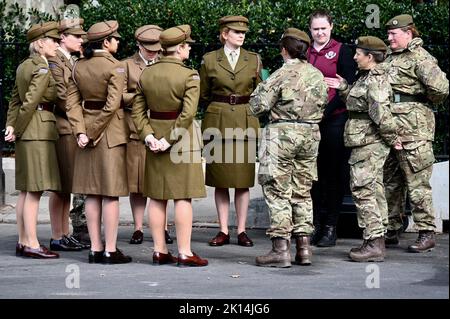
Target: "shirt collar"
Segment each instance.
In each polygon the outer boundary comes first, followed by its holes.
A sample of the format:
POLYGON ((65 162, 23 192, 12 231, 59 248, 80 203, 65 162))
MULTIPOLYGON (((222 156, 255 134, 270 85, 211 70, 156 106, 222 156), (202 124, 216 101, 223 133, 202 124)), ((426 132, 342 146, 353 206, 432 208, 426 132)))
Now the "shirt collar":
POLYGON ((57 49, 70 61, 71 57, 71 54, 67 51, 62 48, 63 47, 58 47, 57 49))
POLYGON ((235 52, 236 53, 236 57, 239 57, 240 53, 240 48, 236 49, 237 50, 232 50, 225 45, 224 46, 224 51, 226 56, 230 56, 228 55, 232 52, 235 52))
POLYGON ((43 55, 41 55, 42 59, 44 60, 48 67, 49 64, 47 58, 43 55))
POLYGON ((147 66, 151 64, 151 61, 145 59, 139 50, 139 55, 140 57, 144 62, 147 66))

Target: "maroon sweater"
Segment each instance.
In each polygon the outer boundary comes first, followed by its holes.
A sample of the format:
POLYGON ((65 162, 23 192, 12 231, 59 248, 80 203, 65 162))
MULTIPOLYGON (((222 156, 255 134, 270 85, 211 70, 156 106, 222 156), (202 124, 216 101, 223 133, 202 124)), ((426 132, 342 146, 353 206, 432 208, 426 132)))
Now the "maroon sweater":
MULTIPOLYGON (((353 59, 353 55, 350 49, 345 45, 333 39, 331 39, 324 48, 318 52, 311 45, 307 52, 308 62, 320 70, 325 77, 331 77, 335 78, 337 73, 338 74, 346 79, 349 84, 353 83, 355 79, 356 69, 356 64, 353 59)), ((335 89, 329 88, 328 91, 328 104, 324 113, 324 119, 329 119, 341 113, 346 111, 345 103, 341 100, 335 89)))

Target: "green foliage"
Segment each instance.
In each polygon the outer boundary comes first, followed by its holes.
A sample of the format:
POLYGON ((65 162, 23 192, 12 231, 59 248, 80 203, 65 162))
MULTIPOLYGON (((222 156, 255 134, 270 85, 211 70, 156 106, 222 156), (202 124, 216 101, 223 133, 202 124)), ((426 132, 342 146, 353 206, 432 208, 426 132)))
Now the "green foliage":
MULTIPOLYGON (((357 37, 363 35, 372 35, 387 39, 384 23, 397 14, 408 13, 412 15, 426 45, 426 49, 437 58, 442 69, 448 74, 449 68, 447 56, 448 44, 449 1, 438 1, 438 5, 418 4, 410 0, 397 1, 389 0, 302 0, 166 0, 97 0, 98 6, 93 6, 91 0, 82 0, 80 10, 81 15, 85 20, 85 30, 98 21, 111 20, 118 20, 121 37, 118 58, 124 58, 133 54, 136 49, 134 31, 140 26, 147 24, 156 24, 164 28, 180 24, 191 24, 193 32, 192 36, 197 42, 192 49, 190 62, 193 67, 198 68, 203 54, 220 46, 218 38, 218 18, 227 15, 244 15, 250 19, 250 30, 247 35, 245 47, 261 54, 265 67, 272 72, 281 66, 282 61, 279 55, 278 41, 285 28, 293 26, 308 31, 308 15, 317 8, 327 9, 332 12, 334 23, 333 37, 347 44, 352 44, 357 37), (378 5, 380 22, 379 28, 368 29, 365 22, 371 12, 366 10, 369 5, 378 5)), ((28 21, 24 13, 14 4, 7 14, 6 0, 0 0, 0 19, 3 32, 9 36, 8 41, 25 42, 25 32, 24 27, 28 21)), ((448 147, 448 111, 443 119, 439 118, 435 145, 437 153, 442 152, 445 143, 448 147)), ((18 62, 26 56, 26 49, 13 53, 5 54, 7 67, 6 78, 10 79, 18 62)), ((32 10, 31 14, 36 19, 48 20, 49 17, 32 10)), ((437 107, 439 111, 448 110, 448 104, 437 107)))

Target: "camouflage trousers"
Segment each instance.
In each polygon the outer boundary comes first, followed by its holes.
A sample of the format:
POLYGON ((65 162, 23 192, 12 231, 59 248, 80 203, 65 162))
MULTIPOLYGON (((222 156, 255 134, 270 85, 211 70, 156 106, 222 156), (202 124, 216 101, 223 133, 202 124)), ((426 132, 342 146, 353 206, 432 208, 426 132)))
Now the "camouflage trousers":
POLYGON ((78 194, 74 194, 73 197, 72 205, 73 207, 70 211, 69 215, 72 222, 72 227, 76 228, 77 227, 87 227, 87 223, 85 213, 85 202, 86 196, 84 195, 78 194))
POLYGON ((403 219, 405 218, 407 189, 399 163, 395 156, 395 150, 392 149, 385 163, 383 171, 384 173, 384 181, 385 195, 388 208, 388 223, 387 230, 400 230, 403 226, 403 219))
POLYGON ((313 224, 312 201, 310 192, 313 181, 317 179, 317 156, 320 137, 320 133, 318 125, 294 123, 279 123, 277 124, 269 124, 264 130, 258 153, 260 165, 257 179, 262 186, 264 196, 270 212, 270 227, 267 231, 267 235, 271 238, 278 237, 288 239, 293 235, 310 235, 313 230, 313 224))
POLYGON ((432 199, 432 190, 430 182, 434 160, 435 160, 431 141, 418 141, 414 142, 403 143, 403 150, 394 150, 389 161, 396 161, 401 170, 402 180, 399 177, 397 183, 405 185, 408 192, 411 206, 413 219, 416 225, 418 230, 435 230, 435 220, 432 199))
POLYGON ((383 182, 383 167, 390 150, 389 146, 381 142, 352 148, 351 156, 349 160, 350 168, 350 186, 352 194, 358 213, 358 226, 364 229, 363 235, 363 239, 368 240, 384 236, 388 222, 387 207, 383 182))

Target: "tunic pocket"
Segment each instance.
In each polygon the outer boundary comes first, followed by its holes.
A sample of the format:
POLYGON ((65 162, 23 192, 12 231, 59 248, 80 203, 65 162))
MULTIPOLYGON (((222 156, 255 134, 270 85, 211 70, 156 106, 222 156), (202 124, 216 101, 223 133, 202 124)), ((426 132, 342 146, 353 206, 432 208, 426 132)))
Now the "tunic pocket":
POLYGON ((416 143, 406 143, 402 146, 404 146, 406 158, 412 170, 416 173, 432 165, 435 161, 434 155, 431 142, 424 142, 424 144, 416 143))
POLYGON ((38 111, 38 113, 42 122, 55 122, 56 124, 56 119, 54 114, 50 112, 44 111, 38 111))

